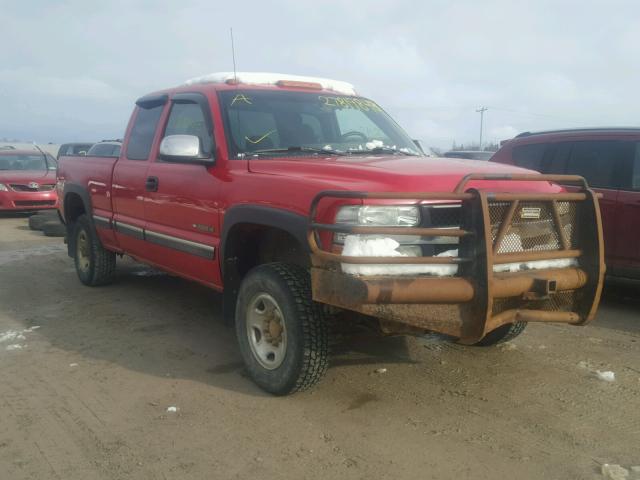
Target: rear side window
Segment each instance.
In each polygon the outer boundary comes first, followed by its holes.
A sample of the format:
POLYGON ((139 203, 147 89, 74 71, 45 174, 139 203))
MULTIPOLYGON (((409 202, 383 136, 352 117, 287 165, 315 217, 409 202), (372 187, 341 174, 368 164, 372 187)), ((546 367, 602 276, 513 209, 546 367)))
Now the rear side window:
POLYGON ((127 158, 133 160, 147 160, 153 141, 158 122, 165 104, 153 106, 152 108, 138 108, 134 124, 132 128, 127 147, 127 158))
POLYGON ((119 146, 111 144, 97 144, 92 147, 88 153, 91 156, 102 156, 106 157, 113 156, 118 156, 120 148, 119 146))
POLYGON ((592 186, 604 188, 618 188, 618 170, 623 164, 625 157, 629 158, 627 152, 629 152, 630 142, 622 141, 586 141, 582 142, 575 142, 567 166, 566 173, 582 175, 588 182, 592 186))
POLYGON ((548 144, 544 143, 540 143, 536 144, 528 144, 514 147, 512 157, 515 165, 528 169, 540 171, 544 167, 542 165, 545 152, 548 144))

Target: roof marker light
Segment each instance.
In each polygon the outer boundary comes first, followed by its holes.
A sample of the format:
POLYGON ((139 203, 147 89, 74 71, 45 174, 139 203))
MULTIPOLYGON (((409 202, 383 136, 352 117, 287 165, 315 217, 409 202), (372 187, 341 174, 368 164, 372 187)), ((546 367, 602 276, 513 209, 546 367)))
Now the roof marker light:
POLYGON ((275 84, 279 87, 288 87, 308 89, 318 90, 322 90, 322 84, 315 82, 299 81, 291 80, 278 80, 275 84))

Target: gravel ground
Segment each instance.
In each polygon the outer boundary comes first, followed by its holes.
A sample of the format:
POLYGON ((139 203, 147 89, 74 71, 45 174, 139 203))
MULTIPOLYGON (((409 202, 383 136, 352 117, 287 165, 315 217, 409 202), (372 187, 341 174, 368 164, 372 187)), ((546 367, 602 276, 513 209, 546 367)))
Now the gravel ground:
POLYGON ((640 288, 632 285, 609 285, 598 318, 591 326, 531 325, 521 337, 503 347, 484 349, 456 346, 433 339, 380 338, 361 334, 337 344, 327 376, 315 390, 282 399, 265 395, 245 377, 232 330, 221 322, 220 297, 203 288, 126 260, 119 263, 118 278, 112 286, 91 289, 80 285, 61 240, 28 230, 26 217, 0 217, 0 473, 2 479, 246 479, 384 478, 397 479, 598 479, 602 463, 640 465, 640 288), (595 370, 616 372, 614 383, 596 378, 595 370))

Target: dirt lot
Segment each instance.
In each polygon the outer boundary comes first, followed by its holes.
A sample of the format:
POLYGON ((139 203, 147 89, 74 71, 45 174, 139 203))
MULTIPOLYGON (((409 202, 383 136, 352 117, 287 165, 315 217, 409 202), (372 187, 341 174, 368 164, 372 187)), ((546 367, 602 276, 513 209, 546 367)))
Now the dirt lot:
POLYGON ((244 376, 232 330, 221 322, 219 297, 205 289, 126 260, 119 263, 119 276, 113 286, 91 289, 80 285, 61 241, 28 230, 26 217, 4 217, 0 219, 0 477, 4 479, 233 479, 369 478, 418 479, 583 479, 600 478, 600 463, 640 465, 640 288, 626 285, 609 287, 597 322, 585 328, 551 325, 530 325, 525 334, 505 347, 493 349, 466 348, 431 340, 360 336, 337 345, 328 375, 315 390, 282 399, 264 395, 244 376), (594 369, 615 371, 615 382, 608 383, 595 377, 594 369))

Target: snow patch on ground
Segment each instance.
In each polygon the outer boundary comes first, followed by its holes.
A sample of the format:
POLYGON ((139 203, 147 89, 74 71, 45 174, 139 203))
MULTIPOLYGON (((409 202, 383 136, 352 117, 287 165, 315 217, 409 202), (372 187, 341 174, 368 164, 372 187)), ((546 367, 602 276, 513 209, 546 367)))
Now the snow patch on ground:
MULTIPOLYGON (((18 331, 19 330, 9 330, 4 332, 0 332, 0 343, 13 342, 20 342, 26 340, 25 333, 30 333, 34 330, 40 328, 40 326, 33 326, 26 329, 18 331)), ((5 349, 8 351, 12 351, 19 350, 27 346, 26 345, 17 343, 8 344, 5 349)))
POLYGON ((597 377, 601 380, 608 382, 614 382, 615 380, 615 373, 612 371, 604 371, 596 370, 595 373, 597 377))

